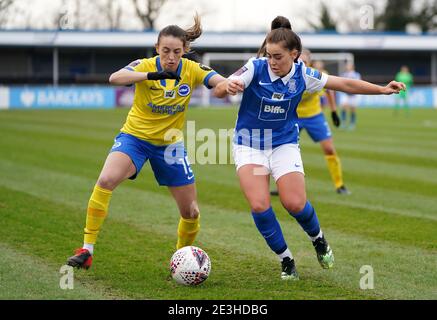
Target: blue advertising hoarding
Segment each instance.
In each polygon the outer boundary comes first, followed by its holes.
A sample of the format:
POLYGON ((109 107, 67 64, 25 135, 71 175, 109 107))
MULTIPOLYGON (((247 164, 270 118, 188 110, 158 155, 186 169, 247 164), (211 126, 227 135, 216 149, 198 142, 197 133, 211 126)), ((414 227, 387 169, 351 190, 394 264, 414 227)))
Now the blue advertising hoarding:
POLYGON ((91 86, 81 87, 77 86, 63 87, 56 87, 48 86, 46 87, 10 87, 9 98, 9 108, 13 109, 18 108, 29 108, 31 109, 46 108, 74 109, 79 108, 111 108, 115 107, 115 93, 114 88, 109 87, 91 86))

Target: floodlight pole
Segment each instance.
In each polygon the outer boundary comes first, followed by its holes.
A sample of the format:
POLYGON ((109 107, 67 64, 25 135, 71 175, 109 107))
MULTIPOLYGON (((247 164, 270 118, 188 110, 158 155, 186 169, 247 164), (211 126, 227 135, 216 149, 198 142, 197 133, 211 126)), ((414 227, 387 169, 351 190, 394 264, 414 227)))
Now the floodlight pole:
POLYGON ((432 52, 431 57, 431 81, 432 85, 437 85, 437 52, 432 52))
POLYGON ((59 54, 58 49, 59 48, 55 47, 53 49, 53 86, 58 86, 59 82, 59 54))

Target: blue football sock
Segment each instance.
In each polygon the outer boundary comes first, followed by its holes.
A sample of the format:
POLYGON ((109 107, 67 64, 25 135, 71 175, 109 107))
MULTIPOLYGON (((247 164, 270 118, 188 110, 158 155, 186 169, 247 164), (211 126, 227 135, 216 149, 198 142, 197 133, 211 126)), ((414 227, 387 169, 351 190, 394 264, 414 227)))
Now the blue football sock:
POLYGON ((320 232, 320 225, 315 211, 309 201, 307 201, 305 206, 303 210, 301 212, 297 213, 290 213, 297 221, 301 226, 306 233, 311 237, 316 237, 320 232))
POLYGON ((344 124, 346 121, 346 119, 347 115, 346 110, 343 109, 341 112, 341 119, 344 124))
POLYGON ((351 112, 351 119, 350 121, 351 125, 355 125, 356 123, 356 112, 351 112))
POLYGON ((280 255, 287 250, 287 245, 284 239, 282 231, 278 221, 272 208, 270 207, 267 211, 260 213, 256 213, 252 212, 253 219, 258 229, 261 234, 265 239, 268 245, 276 254, 280 255))

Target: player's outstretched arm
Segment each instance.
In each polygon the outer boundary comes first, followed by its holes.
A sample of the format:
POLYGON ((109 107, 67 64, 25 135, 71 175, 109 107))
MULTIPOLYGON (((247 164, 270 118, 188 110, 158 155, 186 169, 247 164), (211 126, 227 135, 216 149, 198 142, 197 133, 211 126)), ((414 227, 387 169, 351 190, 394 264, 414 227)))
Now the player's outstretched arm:
POLYGON ((215 97, 219 98, 223 98, 227 96, 228 95, 235 95, 239 92, 243 92, 245 87, 243 81, 238 79, 224 79, 226 80, 222 81, 215 86, 213 93, 215 97))
POLYGON ((127 66, 112 74, 109 79, 109 82, 114 85, 119 85, 128 86, 140 82, 147 80, 152 80, 173 79, 180 80, 180 78, 176 72, 171 71, 149 72, 136 72, 134 67, 141 63, 141 60, 135 60, 127 66))
POLYGON ((222 83, 226 82, 227 79, 223 77, 223 76, 219 74, 216 74, 210 78, 208 82, 208 86, 211 88, 213 88, 213 92, 212 93, 215 97, 220 98, 224 98, 225 95, 221 96, 217 96, 216 93, 217 87, 221 85, 222 83))
POLYGON ((139 72, 131 71, 126 69, 122 69, 110 75, 109 82, 114 85, 122 85, 124 86, 129 85, 147 80, 152 80, 173 79, 180 80, 180 78, 176 72, 171 71, 149 72, 139 72))
POLYGON ((328 80, 324 88, 332 90, 339 91, 351 94, 363 94, 372 95, 383 94, 387 95, 394 94, 398 94, 401 90, 405 90, 405 84, 398 82, 394 81, 390 82, 387 86, 381 86, 368 82, 361 80, 351 79, 333 76, 328 76, 328 80))

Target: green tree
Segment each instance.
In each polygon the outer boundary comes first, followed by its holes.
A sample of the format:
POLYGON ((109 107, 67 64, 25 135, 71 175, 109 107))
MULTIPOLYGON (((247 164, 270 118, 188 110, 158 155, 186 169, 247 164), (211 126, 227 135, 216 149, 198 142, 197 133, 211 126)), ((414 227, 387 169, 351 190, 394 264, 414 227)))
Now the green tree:
POLYGON ((377 27, 386 31, 405 31, 408 23, 412 22, 412 17, 411 13, 412 7, 412 0, 387 0, 387 2, 383 13, 376 18, 377 27))
POLYGON ((321 4, 321 12, 320 16, 319 21, 317 24, 310 22, 309 23, 313 29, 314 28, 316 31, 329 30, 336 30, 336 26, 337 24, 335 20, 332 17, 329 10, 327 5, 323 2, 321 4))
POLYGON ((412 22, 418 24, 423 32, 427 32, 437 28, 437 0, 427 0, 417 13, 412 16, 412 22))

